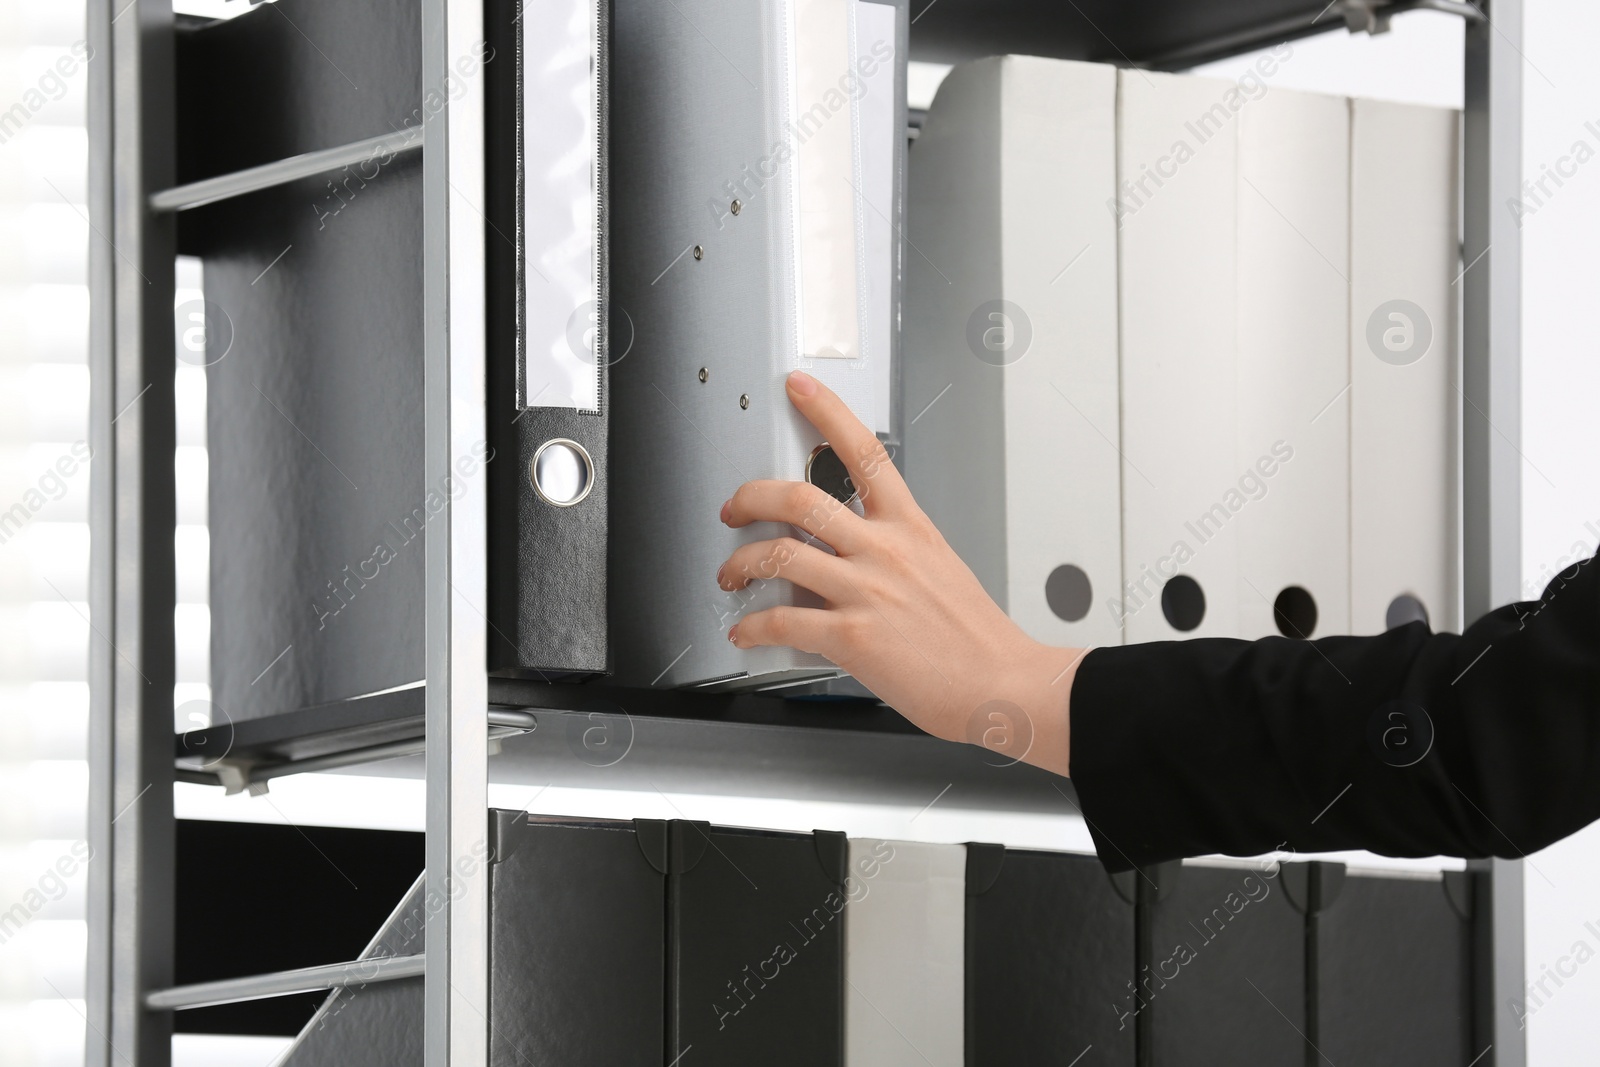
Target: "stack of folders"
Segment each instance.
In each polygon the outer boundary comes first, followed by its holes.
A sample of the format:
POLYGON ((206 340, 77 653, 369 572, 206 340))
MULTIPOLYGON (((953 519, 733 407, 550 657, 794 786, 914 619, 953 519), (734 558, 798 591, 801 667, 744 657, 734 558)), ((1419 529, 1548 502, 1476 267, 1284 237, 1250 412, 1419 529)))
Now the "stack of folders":
POLYGON ((1291 91, 1271 85, 1272 62, 1240 83, 1024 57, 998 57, 957 66, 942 85, 909 158, 907 285, 903 368, 906 470, 919 500, 1010 615, 1039 640, 1083 646, 1198 636, 1369 634, 1418 619, 1444 630, 1460 626, 1456 311, 1458 114, 1452 111, 1291 91))
POLYGON ((787 373, 802 368, 826 383, 886 439, 894 426, 893 356, 898 318, 905 133, 906 0, 617 0, 613 8, 611 130, 612 307, 610 316, 612 411, 610 597, 616 676, 626 684, 742 688, 785 685, 838 674, 823 658, 779 648, 740 653, 725 640, 730 625, 747 612, 805 599, 785 582, 758 580, 740 593, 723 593, 713 580, 718 567, 738 545, 794 533, 771 523, 732 532, 718 521, 720 508, 740 484, 754 479, 810 480, 846 502, 856 495, 836 458, 786 399, 787 373))
MULTIPOLYGON (((490 1064, 559 1063, 566 1067, 660 1067, 681 1062, 734 1067, 1004 1067, 1050 1063, 1130 1067, 1137 1062, 1304 1062, 1304 1034, 1355 1063, 1464 1062, 1469 1036, 1470 901, 1458 876, 1359 874, 1331 864, 1262 862, 1164 867, 1110 878, 1092 856, 977 845, 945 845, 726 828, 691 822, 595 822, 496 812, 490 818, 490 1064)), ((283 1064, 394 1067, 421 1063, 421 978, 335 991, 305 1027, 283 1064)), ((420 881, 370 944, 365 959, 419 952, 428 909, 420 881)))

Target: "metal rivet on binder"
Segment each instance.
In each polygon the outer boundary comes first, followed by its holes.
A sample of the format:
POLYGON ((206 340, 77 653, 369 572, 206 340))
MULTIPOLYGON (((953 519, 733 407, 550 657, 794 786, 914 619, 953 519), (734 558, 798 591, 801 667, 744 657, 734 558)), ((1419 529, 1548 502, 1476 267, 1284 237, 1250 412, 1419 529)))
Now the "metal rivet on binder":
POLYGON ((748 394, 741 394, 739 402, 741 409, 747 410, 750 405, 750 399, 748 394))
POLYGON ((709 373, 708 368, 703 367, 699 369, 697 377, 701 383, 706 383, 709 378, 709 373))
POLYGON ((731 213, 736 216, 739 215, 742 209, 742 204, 740 200, 735 199, 731 202, 730 209, 731 213))
POLYGON ((693 249, 693 258, 698 261, 703 259, 704 253, 702 246, 696 245, 693 249))

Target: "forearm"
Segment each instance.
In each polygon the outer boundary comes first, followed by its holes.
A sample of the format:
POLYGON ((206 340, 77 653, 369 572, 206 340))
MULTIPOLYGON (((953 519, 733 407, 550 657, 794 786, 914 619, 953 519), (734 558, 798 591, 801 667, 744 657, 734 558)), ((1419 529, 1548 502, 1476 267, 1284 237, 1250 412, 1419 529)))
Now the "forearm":
POLYGON ((1461 634, 1431 634, 1419 623, 1373 637, 1293 641, 1275 638, 1254 642, 1210 640, 1097 649, 1084 658, 1071 693, 1072 776, 1102 855, 1113 868, 1205 853, 1255 854, 1281 848, 1309 851, 1361 848, 1393 855, 1522 856, 1600 816, 1600 688, 1596 664, 1600 641, 1600 594, 1591 562, 1551 586, 1543 605, 1508 605, 1461 634))

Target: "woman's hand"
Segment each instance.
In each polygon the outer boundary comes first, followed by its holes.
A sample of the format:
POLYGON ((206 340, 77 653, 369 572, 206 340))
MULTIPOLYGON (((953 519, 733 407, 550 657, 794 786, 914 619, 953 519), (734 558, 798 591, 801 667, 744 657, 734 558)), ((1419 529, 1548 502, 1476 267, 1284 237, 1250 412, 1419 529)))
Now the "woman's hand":
POLYGON ((864 506, 864 518, 818 488, 805 483, 758 481, 743 484, 723 507, 721 520, 733 528, 763 521, 787 523, 831 547, 836 555, 792 536, 742 546, 721 566, 716 579, 723 590, 740 590, 757 578, 782 577, 821 596, 824 608, 775 607, 745 616, 728 634, 736 647, 788 646, 825 656, 922 729, 941 738, 982 744, 1013 760, 1026 760, 1063 775, 1068 772, 1068 698, 1081 651, 1049 648, 1029 638, 1004 614, 918 506, 880 441, 830 389, 800 371, 786 382, 790 401, 822 434, 846 466, 864 506))

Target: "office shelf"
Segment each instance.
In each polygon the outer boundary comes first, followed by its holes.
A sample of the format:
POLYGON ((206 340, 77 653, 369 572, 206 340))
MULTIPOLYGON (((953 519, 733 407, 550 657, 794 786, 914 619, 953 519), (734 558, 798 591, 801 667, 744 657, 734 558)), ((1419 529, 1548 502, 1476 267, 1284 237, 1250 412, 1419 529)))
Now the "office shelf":
MULTIPOLYGON (((392 42, 408 51, 397 68, 355 72, 379 85, 307 141, 269 126, 251 138, 249 121, 280 105, 314 108, 344 96, 356 83, 301 32, 281 26, 280 47, 307 71, 305 91, 287 102, 251 98, 248 66, 210 67, 211 95, 175 85, 174 58, 184 47, 168 0, 89 0, 90 81, 91 327, 92 561, 91 846, 88 1012, 90 1065, 169 1063, 174 978, 174 780, 213 781, 239 789, 299 770, 427 776, 426 864, 431 886, 481 845, 488 784, 512 781, 925 805, 946 788, 963 807, 1060 812, 1076 803, 1067 784, 1029 766, 998 766, 992 753, 927 738, 876 702, 646 690, 488 678, 484 621, 452 593, 486 584, 483 513, 450 502, 430 529, 425 594, 427 684, 312 708, 293 708, 176 737, 172 733, 174 565, 174 401, 169 388, 173 356, 173 271, 179 211, 286 177, 305 180, 369 153, 373 138, 396 138, 411 109, 398 85, 444 83, 452 60, 483 39, 482 0, 396 0, 392 42), (630 747, 609 765, 573 738, 598 722, 630 747), (210 145, 177 144, 181 122, 235 122, 210 145)), ((1496 207, 1520 186, 1522 0, 1493 0, 1484 10, 1456 0, 1144 0, 913 0, 912 58, 943 63, 1008 51, 1173 69, 1422 7, 1450 11, 1467 20, 1464 158, 1464 398, 1486 418, 1464 420, 1465 586, 1469 620, 1519 595, 1519 247, 1514 223, 1496 207)), ((482 222, 450 203, 483 187, 482 86, 469 84, 421 121, 426 468, 431 481, 483 434, 484 359, 482 222)), ((427 1067, 480 1067, 487 1062, 483 1019, 455 1006, 486 999, 485 894, 475 882, 429 919, 425 1022, 427 1067)), ((1526 1051, 1508 1003, 1522 992, 1521 867, 1500 861, 1475 865, 1479 1046, 1493 1045, 1480 1064, 1522 1067, 1526 1051)), ((349 13, 324 4, 332 28, 349 13)))

